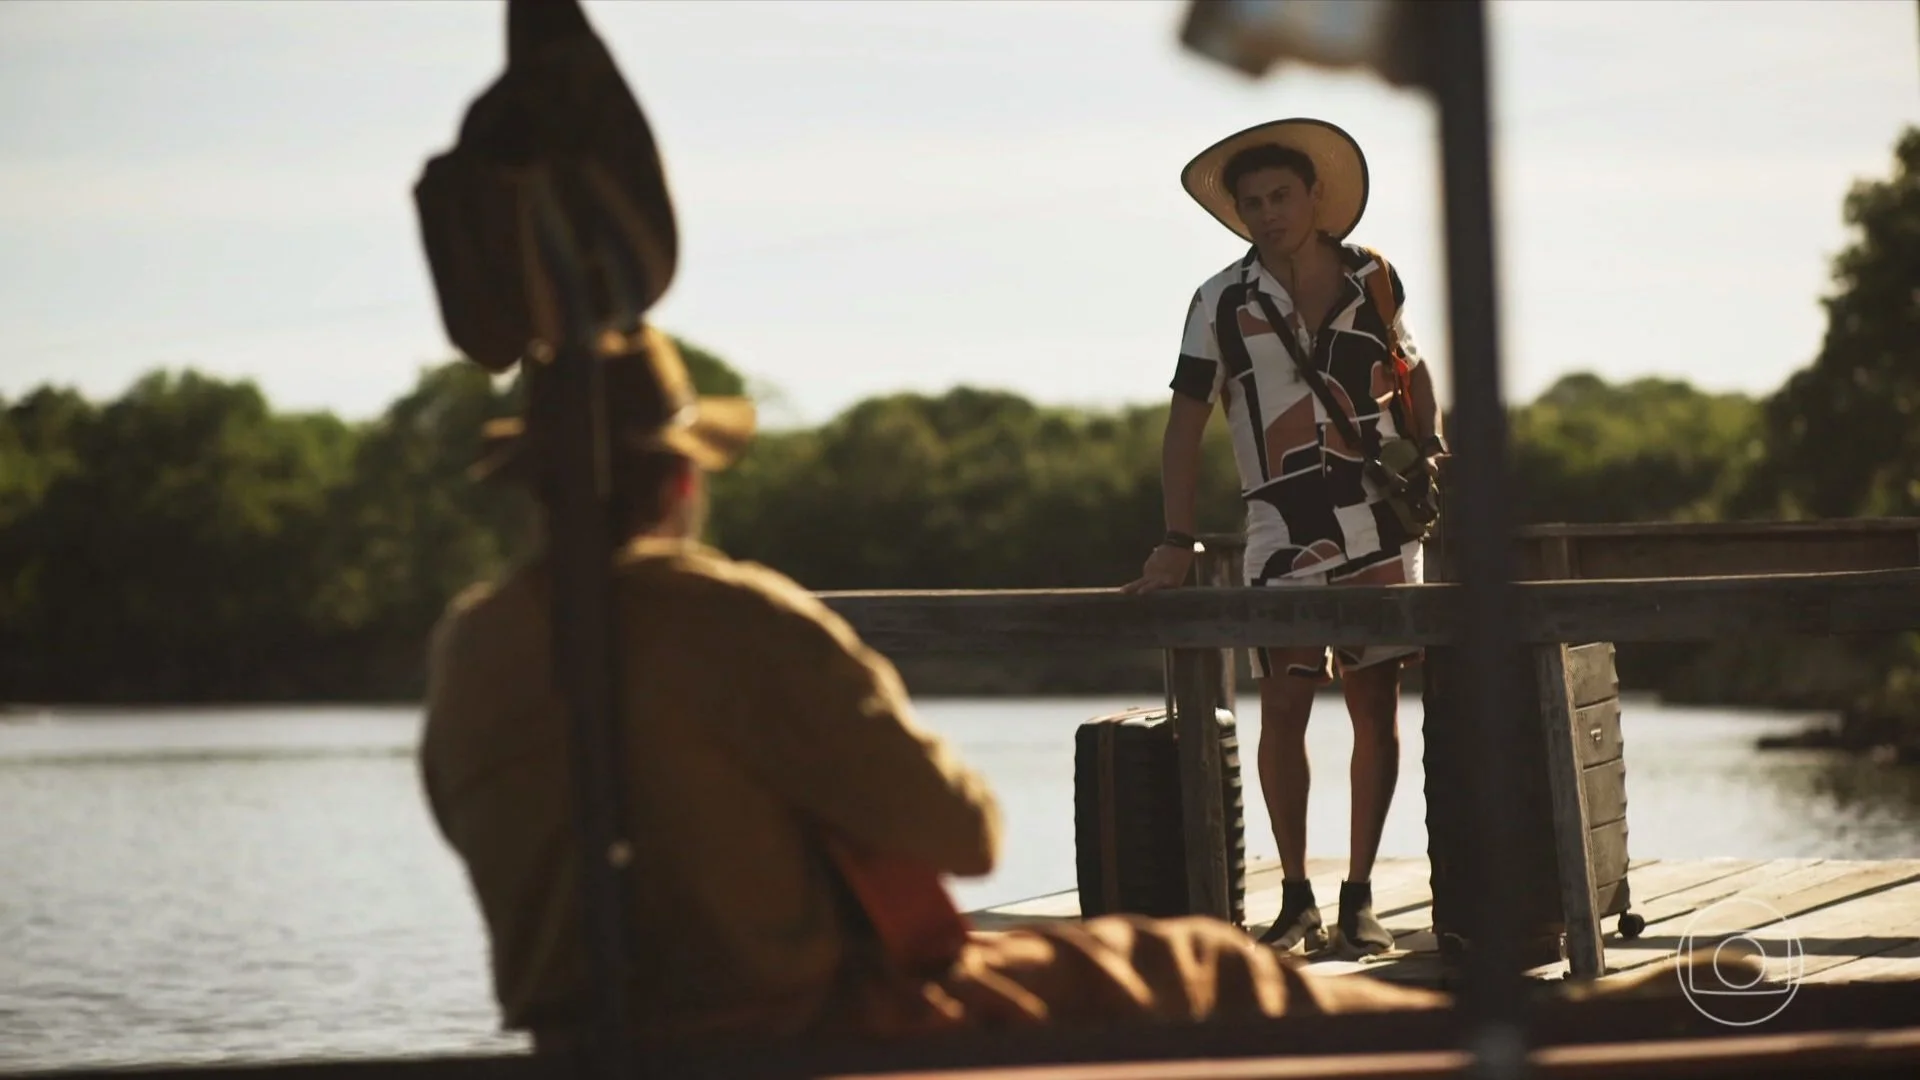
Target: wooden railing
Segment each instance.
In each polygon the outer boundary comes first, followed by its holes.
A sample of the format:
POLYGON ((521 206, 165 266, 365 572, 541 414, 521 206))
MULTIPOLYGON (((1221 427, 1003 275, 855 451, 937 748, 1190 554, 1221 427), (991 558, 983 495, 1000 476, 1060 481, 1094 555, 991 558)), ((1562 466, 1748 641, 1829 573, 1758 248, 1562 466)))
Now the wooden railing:
MULTIPOLYGON (((1429 545, 1431 585, 1239 588, 1240 537, 1209 537, 1192 586, 1136 598, 1111 589, 848 592, 820 594, 876 649, 895 656, 934 653, 1014 654, 1156 649, 1167 652, 1167 690, 1178 746, 1189 911, 1226 919, 1232 911, 1218 747, 1211 734, 1216 709, 1235 710, 1233 648, 1381 644, 1453 645, 1462 638, 1463 587, 1449 582, 1448 545, 1443 533, 1429 545)), ((1568 645, 1589 642, 1700 642, 1758 636, 1816 636, 1897 631, 1920 627, 1920 519, 1813 522, 1535 526, 1518 533, 1520 578, 1510 615, 1519 640, 1531 646, 1542 687, 1565 683, 1568 645), (1600 574, 1637 575, 1614 580, 1578 580, 1600 574)), ((1563 704, 1542 709, 1568 950, 1573 974, 1587 978, 1605 971, 1599 921, 1606 904, 1595 888, 1611 879, 1596 875, 1582 770, 1567 738, 1575 713, 1563 704)))
MULTIPOLYGON (((1776 634, 1816 636, 1902 630, 1920 623, 1920 518, 1855 521, 1536 526, 1520 532, 1522 575, 1514 617, 1524 640, 1536 643, 1611 641, 1674 642, 1776 634)), ((1112 589, 884 591, 844 591, 819 594, 872 645, 887 653, 1006 653, 1390 643, 1449 644, 1458 639, 1462 587, 1455 584, 1248 589, 1224 586, 1216 583, 1133 598, 1112 589)), ((1436 575, 1445 575, 1444 536, 1437 545, 1436 575)))
MULTIPOLYGON (((1458 640, 1462 587, 1454 583, 1395 586, 1324 586, 1277 589, 1193 587, 1136 598, 1105 589, 853 592, 820 594, 874 647, 885 653, 1020 653, 1042 650, 1185 649, 1375 643, 1447 644, 1458 640)), ((1752 634, 1848 634, 1913 628, 1920 605, 1920 568, 1884 570, 1605 581, 1522 581, 1513 617, 1524 640, 1540 643, 1587 640, 1698 641, 1752 634)))

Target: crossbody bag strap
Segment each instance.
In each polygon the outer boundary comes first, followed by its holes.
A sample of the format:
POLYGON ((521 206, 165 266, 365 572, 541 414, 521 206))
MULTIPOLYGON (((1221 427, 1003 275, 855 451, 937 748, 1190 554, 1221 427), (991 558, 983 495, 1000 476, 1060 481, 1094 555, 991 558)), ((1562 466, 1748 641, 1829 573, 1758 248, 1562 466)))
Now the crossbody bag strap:
POLYGON ((1349 445, 1359 448, 1370 459, 1378 453, 1375 441, 1362 438, 1346 412, 1332 396, 1317 368, 1303 355, 1297 340, 1269 296, 1255 284, 1249 286, 1261 307, 1266 318, 1302 377, 1322 404, 1329 418, 1349 445))

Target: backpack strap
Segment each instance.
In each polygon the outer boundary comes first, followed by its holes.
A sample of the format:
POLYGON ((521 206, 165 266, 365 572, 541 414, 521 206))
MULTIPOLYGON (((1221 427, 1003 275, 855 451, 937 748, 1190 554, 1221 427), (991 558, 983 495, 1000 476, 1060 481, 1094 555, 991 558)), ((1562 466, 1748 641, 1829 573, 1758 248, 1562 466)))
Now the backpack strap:
POLYGON ((1376 249, 1359 247, 1376 262, 1377 268, 1367 276, 1365 283, 1369 299, 1385 328, 1387 349, 1392 359, 1394 391, 1390 403, 1396 425, 1407 437, 1415 437, 1411 419, 1412 397, 1409 366, 1396 326, 1400 307, 1394 295, 1391 266, 1385 256, 1376 249))
POLYGON ((1373 306, 1380 317, 1387 333, 1389 351, 1404 365, 1404 355, 1396 329, 1399 306, 1394 296, 1391 280, 1392 271, 1386 257, 1375 249, 1361 247, 1362 251, 1366 252, 1376 263, 1378 268, 1366 278, 1366 288, 1373 306))

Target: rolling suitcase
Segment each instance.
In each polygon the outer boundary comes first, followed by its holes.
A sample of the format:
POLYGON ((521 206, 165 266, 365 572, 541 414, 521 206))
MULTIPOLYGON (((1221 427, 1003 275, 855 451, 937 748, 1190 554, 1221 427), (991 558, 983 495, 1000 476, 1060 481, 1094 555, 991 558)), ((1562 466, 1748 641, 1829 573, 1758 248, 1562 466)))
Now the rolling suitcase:
MULTIPOLYGON (((1090 720, 1078 727, 1075 743, 1075 820, 1077 881, 1082 917, 1122 913, 1164 917, 1190 914, 1186 881, 1186 856, 1175 728, 1165 707, 1142 707, 1090 720)), ((1216 710, 1216 731, 1220 740, 1229 892, 1233 922, 1244 926, 1245 870, 1244 808, 1237 747, 1236 721, 1231 711, 1216 710)))

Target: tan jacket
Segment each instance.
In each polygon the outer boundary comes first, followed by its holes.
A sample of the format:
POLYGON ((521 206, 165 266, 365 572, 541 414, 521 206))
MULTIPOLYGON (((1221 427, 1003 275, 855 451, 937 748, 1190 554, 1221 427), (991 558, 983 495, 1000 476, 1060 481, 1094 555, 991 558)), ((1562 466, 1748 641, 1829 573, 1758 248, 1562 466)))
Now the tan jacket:
MULTIPOLYGON (((877 850, 911 856, 958 876, 985 874, 997 860, 1000 816, 984 781, 912 719, 903 685, 887 660, 863 646, 845 622, 786 577, 687 541, 641 540, 620 554, 615 578, 621 616, 628 795, 635 849, 636 1024, 666 1035, 748 1025, 759 1031, 797 1031, 813 1022, 832 994, 848 949, 847 921, 812 830, 817 821, 877 850)), ((570 1027, 586 1014, 587 973, 580 920, 568 720, 549 676, 549 587, 541 569, 530 567, 458 597, 434 632, 422 772, 434 819, 466 865, 491 939, 495 987, 506 1028, 538 1030, 570 1027)))

